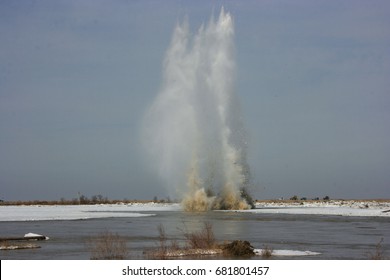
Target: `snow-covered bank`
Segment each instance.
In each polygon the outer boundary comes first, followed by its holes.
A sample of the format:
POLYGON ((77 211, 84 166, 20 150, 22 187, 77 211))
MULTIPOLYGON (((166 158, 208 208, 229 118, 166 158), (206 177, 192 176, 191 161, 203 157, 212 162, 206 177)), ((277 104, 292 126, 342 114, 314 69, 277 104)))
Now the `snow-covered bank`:
MULTIPOLYGON (((165 255, 165 257, 172 258, 184 257, 189 256, 194 256, 217 255, 222 255, 224 250, 220 249, 184 249, 186 250, 182 250, 168 251, 165 255)), ((272 250, 270 254, 272 254, 269 256, 278 257, 285 257, 306 256, 312 256, 319 255, 322 253, 309 251, 287 250, 272 250)), ((254 249, 253 252, 258 256, 262 256, 263 254, 263 249, 254 249)))
POLYGON ((0 244, 0 250, 11 250, 28 249, 35 249, 40 248, 40 246, 35 244, 30 243, 26 243, 24 244, 10 244, 12 245, 6 244, 0 244))
MULTIPOLYGON (((318 252, 307 251, 289 250, 272 250, 271 255, 272 256, 286 256, 290 257, 295 256, 312 256, 318 255, 322 254, 318 252)), ((260 256, 263 255, 263 249, 254 249, 255 254, 260 256)))
POLYGON ((23 221, 46 220, 72 220, 98 218, 125 217, 146 217, 156 215, 152 213, 138 213, 140 212, 177 211, 181 207, 177 204, 171 204, 149 203, 144 204, 136 203, 131 204, 112 204, 90 205, 56 205, 44 206, 34 205, 12 206, 0 206, 0 221, 23 221))
MULTIPOLYGON (((11 206, 0 206, 0 221, 22 221, 45 220, 70 220, 99 218, 122 217, 142 217, 153 216, 156 212, 165 211, 182 211, 181 205, 177 203, 152 203, 110 204, 88 205, 55 205, 47 206, 33 205, 11 206)), ((256 203, 256 209, 246 210, 242 210, 242 212, 256 213, 291 214, 299 215, 303 214, 320 215, 357 216, 365 216, 390 217, 390 202, 362 201, 357 201, 350 200, 346 201, 338 201, 294 202, 262 202, 256 203)))
POLYGON ((256 209, 248 210, 253 213, 266 213, 289 214, 293 214, 298 215, 302 214, 321 215, 355 216, 367 216, 390 217, 390 203, 388 202, 369 201, 339 200, 307 202, 304 201, 296 203, 276 202, 264 202, 256 203, 256 209))

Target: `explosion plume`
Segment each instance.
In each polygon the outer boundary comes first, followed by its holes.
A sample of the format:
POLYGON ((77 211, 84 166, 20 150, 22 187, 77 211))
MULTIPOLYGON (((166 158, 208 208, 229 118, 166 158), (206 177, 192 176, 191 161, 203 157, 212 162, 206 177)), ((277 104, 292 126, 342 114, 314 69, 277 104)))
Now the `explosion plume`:
POLYGON ((184 209, 188 211, 205 211, 213 209, 250 209, 250 201, 242 197, 242 190, 247 188, 249 181, 249 167, 246 160, 246 136, 234 88, 235 67, 234 52, 234 28, 232 16, 222 8, 218 18, 212 18, 206 26, 202 25, 196 34, 192 36, 187 22, 177 25, 165 58, 163 69, 163 84, 159 93, 146 115, 143 141, 152 160, 168 189, 172 193, 179 194, 182 199, 184 209))

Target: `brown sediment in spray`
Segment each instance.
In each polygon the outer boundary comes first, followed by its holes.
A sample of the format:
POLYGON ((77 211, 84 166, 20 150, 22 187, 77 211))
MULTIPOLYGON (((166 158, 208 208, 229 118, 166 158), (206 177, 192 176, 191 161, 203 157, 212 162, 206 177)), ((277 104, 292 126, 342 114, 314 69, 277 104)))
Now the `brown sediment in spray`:
POLYGON ((238 163, 240 154, 225 142, 225 151, 229 151, 226 156, 224 181, 226 182, 220 192, 217 196, 209 196, 205 189, 205 184, 199 174, 199 170, 198 149, 194 148, 192 155, 190 170, 187 175, 187 183, 188 193, 183 197, 182 204, 184 211, 191 212, 205 212, 211 210, 244 210, 252 208, 243 197, 242 197, 238 186, 243 184, 245 180, 244 168, 238 163))
POLYGON ((204 188, 201 188, 192 193, 187 194, 182 201, 182 204, 184 211, 191 212, 204 212, 212 210, 245 210, 251 208, 249 204, 241 197, 239 193, 230 191, 228 192, 223 192, 218 196, 208 197, 204 188))
POLYGON ((187 183, 189 191, 182 200, 182 204, 184 211, 191 212, 204 212, 212 210, 243 210, 250 209, 250 206, 240 194, 236 187, 229 183, 225 185, 222 191, 219 195, 215 196, 208 196, 206 192, 198 175, 197 161, 196 158, 193 158, 191 171, 188 175, 188 179, 187 183))
POLYGON ((239 192, 235 192, 231 190, 224 190, 221 195, 221 196, 216 198, 214 204, 212 208, 215 210, 244 210, 249 209, 251 208, 245 200, 240 196, 239 192))
POLYGON ((187 181, 187 185, 189 192, 185 196, 182 201, 182 205, 184 210, 188 212, 203 212, 211 210, 211 207, 213 203, 214 198, 208 197, 206 191, 202 186, 202 182, 199 177, 198 170, 198 162, 197 157, 194 151, 191 163, 191 169, 188 175, 187 181))
POLYGON ((188 172, 187 181, 188 192, 185 196, 182 201, 183 209, 188 212, 204 212, 210 210, 211 202, 202 186, 202 182, 199 176, 198 169, 198 162, 195 150, 194 150, 191 162, 191 168, 189 174, 188 172))
POLYGON ((188 212, 205 212, 211 210, 212 210, 213 203, 214 199, 213 197, 208 197, 204 189, 202 188, 192 193, 188 194, 182 201, 182 205, 184 210, 188 212))

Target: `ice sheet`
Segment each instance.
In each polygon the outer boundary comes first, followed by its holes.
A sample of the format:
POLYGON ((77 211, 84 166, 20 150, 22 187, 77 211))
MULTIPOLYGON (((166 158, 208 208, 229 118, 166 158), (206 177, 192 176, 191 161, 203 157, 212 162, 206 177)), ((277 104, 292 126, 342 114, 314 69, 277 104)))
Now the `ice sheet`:
POLYGON ((247 210, 254 213, 266 213, 289 214, 302 215, 300 214, 323 215, 353 216, 367 216, 390 217, 390 211, 386 212, 390 209, 390 203, 386 202, 366 201, 357 201, 349 200, 347 201, 331 201, 309 202, 288 203, 282 202, 274 202, 256 203, 256 209, 247 210))
POLYGON ((14 206, 0 206, 0 221, 22 221, 45 220, 72 220, 98 218, 119 217, 146 217, 156 215, 153 213, 140 213, 138 212, 155 211, 174 211, 180 208, 175 204, 161 204, 149 203, 147 204, 119 204, 97 205, 62 205, 40 206, 36 205, 14 206))

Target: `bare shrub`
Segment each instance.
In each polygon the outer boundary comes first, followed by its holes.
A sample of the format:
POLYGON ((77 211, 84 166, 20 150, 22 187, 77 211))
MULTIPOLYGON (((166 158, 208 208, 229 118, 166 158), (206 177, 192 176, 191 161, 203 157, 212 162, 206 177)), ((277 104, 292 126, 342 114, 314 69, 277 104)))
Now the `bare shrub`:
POLYGON ((155 259, 167 259, 169 251, 176 250, 179 248, 177 242, 178 241, 172 241, 170 246, 168 243, 168 238, 166 234, 164 226, 160 224, 157 228, 159 233, 158 238, 158 244, 157 248, 149 251, 144 252, 147 254, 148 258, 155 259))
POLYGON ((124 238, 115 233, 108 232, 104 232, 93 238, 89 242, 89 246, 91 253, 90 259, 95 260, 122 260, 128 258, 128 249, 126 241, 124 238))
POLYGON ((205 222, 203 228, 198 232, 191 232, 193 233, 184 232, 184 236, 186 240, 186 244, 184 247, 180 247, 179 242, 175 239, 169 242, 164 227, 161 225, 158 226, 158 230, 159 234, 158 239, 158 244, 157 248, 146 253, 149 258, 156 259, 165 259, 179 255, 196 254, 203 251, 199 251, 199 249, 217 249, 217 245, 212 228, 212 224, 205 222))
POLYGON ((384 240, 382 237, 381 240, 377 243, 375 247, 375 250, 372 254, 371 252, 369 253, 368 254, 369 259, 374 260, 381 260, 385 259, 384 252, 384 248, 383 250, 382 244, 384 240))
POLYGON ((160 259, 165 259, 167 254, 168 248, 167 242, 167 238, 164 226, 160 224, 158 227, 159 237, 159 246, 156 252, 155 253, 155 257, 157 257, 160 259))
POLYGON ((158 230, 159 234, 158 239, 159 242, 157 248, 144 252, 148 257, 154 259, 163 259, 195 255, 207 255, 224 254, 227 256, 249 257, 255 255, 254 249, 248 241, 237 240, 220 244, 216 241, 211 223, 205 222, 203 226, 199 231, 193 232, 182 231, 185 239, 185 246, 180 247, 179 242, 175 239, 169 242, 164 227, 161 225, 158 226, 158 230))
POLYGON ((261 252, 261 256, 264 258, 269 258, 271 257, 273 253, 273 249, 267 245, 265 245, 261 252))
POLYGON ((169 250, 176 251, 181 249, 177 240, 172 240, 169 248, 171 249, 169 250))
POLYGON ((216 242, 214 234, 212 227, 212 224, 208 222, 205 222, 203 227, 200 231, 191 233, 184 233, 187 243, 189 248, 194 249, 212 249, 216 247, 216 242))

